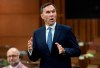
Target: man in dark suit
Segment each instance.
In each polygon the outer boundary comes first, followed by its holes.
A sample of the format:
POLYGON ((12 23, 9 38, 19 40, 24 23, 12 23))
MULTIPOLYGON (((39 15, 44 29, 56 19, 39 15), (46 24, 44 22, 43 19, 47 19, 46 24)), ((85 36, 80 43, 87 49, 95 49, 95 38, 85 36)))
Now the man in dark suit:
POLYGON ((42 5, 40 10, 41 12, 41 17, 44 21, 45 22, 45 26, 41 27, 41 28, 34 32, 33 37, 32 36, 31 40, 28 41, 28 53, 29 59, 33 61, 37 61, 40 57, 40 68, 71 68, 71 57, 75 57, 80 55, 80 50, 75 37, 73 33, 72 32, 71 28, 68 26, 63 25, 59 24, 57 24, 56 19, 57 16, 56 9, 55 5, 51 3, 47 3, 43 5, 42 5))

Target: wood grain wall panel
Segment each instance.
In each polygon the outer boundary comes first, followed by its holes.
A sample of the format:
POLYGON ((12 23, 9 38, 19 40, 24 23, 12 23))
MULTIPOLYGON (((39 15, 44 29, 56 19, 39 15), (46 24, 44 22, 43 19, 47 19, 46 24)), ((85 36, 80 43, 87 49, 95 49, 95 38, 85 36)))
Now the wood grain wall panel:
POLYGON ((78 41, 80 36, 79 29, 79 21, 76 19, 74 19, 74 24, 73 28, 74 26, 73 30, 75 35, 78 41))
POLYGON ((32 35, 32 34, 35 30, 39 28, 40 24, 39 17, 40 16, 39 13, 39 0, 0 0, 0 46, 10 45, 14 46, 20 49, 26 49, 27 45, 27 42, 32 35))
POLYGON ((88 19, 87 22, 87 27, 86 25, 87 29, 87 39, 88 41, 92 41, 96 36, 97 38, 97 27, 98 19, 88 19))
POLYGON ((91 38, 92 31, 91 26, 92 28, 90 20, 87 20, 86 23, 86 29, 87 27, 86 31, 87 35, 86 33, 86 41, 91 41, 92 37, 91 38))
POLYGON ((97 27, 97 33, 100 38, 100 20, 98 20, 97 27))
POLYGON ((38 0, 0 0, 0 13, 4 13, 5 14, 5 13, 11 13, 12 14, 12 13, 22 13, 23 14, 23 13, 38 13, 38 11, 36 11, 36 10, 38 10, 38 8, 36 8, 36 5, 38 7, 38 0), (35 10, 35 11, 34 11, 35 10))
POLYGON ((19 15, 15 14, 17 15, 0 15, 0 25, 1 23, 0 28, 0 36, 25 36, 29 35, 27 36, 31 35, 32 31, 33 31, 39 27, 38 24, 39 26, 38 17, 37 15, 19 15))
POLYGON ((57 13, 58 17, 57 18, 57 22, 59 22, 61 24, 66 24, 65 21, 65 8, 64 10, 65 6, 65 3, 64 5, 65 1, 66 0, 54 0, 54 4, 56 5, 57 9, 57 13))
POLYGON ((84 41, 85 43, 86 34, 86 30, 85 32, 86 28, 85 24, 86 20, 81 20, 80 18, 79 23, 80 21, 79 26, 79 34, 81 41, 84 41))
POLYGON ((54 2, 55 6, 56 4, 57 12, 57 22, 62 23, 61 19, 62 20, 61 14, 62 16, 61 11, 62 11, 61 8, 61 0, 56 1, 56 0, 54 2))
POLYGON ((15 47, 21 50, 27 50, 27 42, 30 38, 30 36, 16 36, 18 37, 14 36, 7 36, 3 37, 0 37, 0 46, 10 47, 8 46, 13 47, 15 47))
POLYGON ((88 42, 92 40, 97 37, 98 37, 98 30, 97 32, 98 27, 97 29, 98 21, 100 19, 68 19, 70 20, 66 19, 66 25, 67 25, 71 26, 77 38, 79 38, 79 40, 84 42, 88 42))
POLYGON ((50 0, 48 1, 55 4, 54 0, 50 0))
POLYGON ((73 27, 74 20, 69 20, 71 19, 67 20, 69 19, 66 20, 66 25, 73 27))
POLYGON ((64 10, 65 6, 65 0, 62 0, 61 3, 61 12, 62 22, 61 20, 62 24, 66 24, 65 19, 65 8, 64 10))
POLYGON ((99 19, 94 19, 90 20, 92 21, 92 35, 93 33, 92 37, 93 35, 93 39, 97 37, 97 24, 99 19))
POLYGON ((87 39, 89 39, 88 41, 92 41, 96 36, 97 31, 96 33, 95 29, 96 25, 97 22, 95 22, 99 19, 88 19, 87 24, 87 26, 89 30, 87 35, 87 39), (90 26, 90 30, 89 28, 90 26), (89 23, 89 24, 88 25, 88 23, 89 23), (93 23, 94 23, 94 24, 93 25, 93 23), (95 36, 95 37, 94 38, 94 36, 95 36), (90 38, 88 38, 88 37, 89 37, 90 38))

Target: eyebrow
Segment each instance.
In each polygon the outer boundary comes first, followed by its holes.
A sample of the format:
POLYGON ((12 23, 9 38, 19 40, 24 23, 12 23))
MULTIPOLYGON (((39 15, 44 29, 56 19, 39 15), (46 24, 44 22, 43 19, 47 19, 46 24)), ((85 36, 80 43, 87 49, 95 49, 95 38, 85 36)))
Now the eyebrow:
POLYGON ((6 55, 9 56, 17 56, 18 54, 14 55, 6 55))

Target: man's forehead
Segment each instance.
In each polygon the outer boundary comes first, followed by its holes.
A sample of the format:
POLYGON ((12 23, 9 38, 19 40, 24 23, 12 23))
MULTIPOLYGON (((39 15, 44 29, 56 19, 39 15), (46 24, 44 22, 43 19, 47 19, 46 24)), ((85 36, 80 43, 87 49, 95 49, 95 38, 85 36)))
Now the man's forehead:
POLYGON ((9 55, 18 55, 18 53, 16 52, 10 51, 6 54, 9 55))
POLYGON ((7 55, 18 55, 19 52, 15 49, 10 49, 9 51, 8 49, 7 55))

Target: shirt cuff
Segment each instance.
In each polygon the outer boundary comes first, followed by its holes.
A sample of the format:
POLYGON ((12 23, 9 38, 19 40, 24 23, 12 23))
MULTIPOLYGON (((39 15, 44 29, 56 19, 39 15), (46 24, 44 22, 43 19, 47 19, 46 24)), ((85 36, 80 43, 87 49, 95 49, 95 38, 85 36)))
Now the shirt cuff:
POLYGON ((34 50, 28 50, 30 57, 32 55, 32 51, 34 50))

